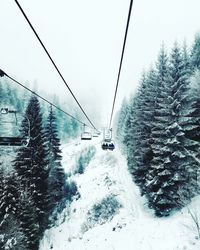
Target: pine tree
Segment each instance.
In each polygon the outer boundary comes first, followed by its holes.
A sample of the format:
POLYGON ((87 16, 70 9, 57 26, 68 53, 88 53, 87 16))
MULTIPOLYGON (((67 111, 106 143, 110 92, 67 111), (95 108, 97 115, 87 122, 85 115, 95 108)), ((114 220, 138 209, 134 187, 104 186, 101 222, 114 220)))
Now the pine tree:
POLYGON ((142 194, 146 193, 145 186, 145 175, 153 156, 152 145, 152 126, 154 119, 154 113, 156 97, 157 76, 154 69, 151 69, 146 76, 141 85, 140 89, 138 93, 136 105, 136 118, 134 122, 136 126, 133 132, 134 136, 133 140, 135 140, 134 158, 136 159, 137 163, 137 167, 134 172, 135 180, 141 188, 142 194))
POLYGON ((18 153, 14 163, 15 169, 19 177, 21 183, 25 189, 28 189, 28 191, 31 195, 36 208, 37 218, 41 228, 45 226, 47 218, 48 196, 48 169, 46 157, 47 155, 45 144, 45 137, 42 125, 42 116, 40 112, 40 106, 37 99, 34 95, 30 100, 26 110, 26 115, 29 120, 29 124, 25 118, 22 123, 22 134, 25 133, 26 135, 30 125, 30 141, 27 147, 21 147, 18 151, 18 153))
POLYGON ((31 197, 29 193, 27 192, 25 192, 21 194, 20 201, 20 205, 19 209, 18 216, 20 223, 21 228, 26 238, 25 242, 26 242, 27 249, 38 249, 39 247, 40 234, 39 233, 39 225, 37 221, 36 209, 33 202, 31 197))
POLYGON ((195 35, 195 39, 192 47, 191 56, 191 61, 192 67, 195 72, 196 69, 200 69, 200 33, 198 33, 195 35))
POLYGON ((31 248, 27 248, 26 241, 27 240, 25 235, 23 234, 23 230, 21 229, 20 224, 16 217, 12 214, 10 215, 8 214, 4 220, 3 223, 0 224, 0 249, 3 250, 11 249, 14 250, 26 250, 31 248))
POLYGON ((124 130, 123 134, 123 138, 124 150, 127 156, 127 160, 129 171, 131 174, 136 183, 137 183, 137 178, 135 174, 136 170, 139 168, 140 162, 140 150, 139 152, 140 144, 140 139, 139 141, 140 135, 139 131, 140 126, 140 122, 137 115, 138 105, 137 107, 139 100, 137 99, 138 95, 131 97, 129 105, 128 112, 126 117, 124 130))
POLYGON ((155 197, 155 193, 159 190, 165 177, 164 176, 168 174, 164 167, 164 163, 166 154, 165 148, 165 144, 167 137, 166 129, 168 122, 170 118, 169 105, 168 97, 170 92, 169 83, 169 74, 168 61, 167 54, 165 50, 164 45, 162 45, 158 58, 157 67, 157 81, 156 98, 154 116, 154 120, 152 124, 152 145, 153 157, 148 170, 146 173, 146 181, 145 185, 146 189, 146 193, 149 201, 149 206, 152 207, 152 203, 155 197), (163 176, 161 179, 160 176, 163 176))
POLYGON ((153 68, 147 74, 143 76, 138 92, 129 105, 129 110, 126 122, 124 139, 123 141, 127 149, 127 160, 130 171, 135 181, 139 186, 143 194, 146 194, 149 202, 149 206, 154 209, 157 216, 162 216, 169 215, 174 209, 178 209, 188 203, 198 189, 197 184, 197 170, 199 163, 199 144, 190 138, 187 133, 195 132, 197 119, 195 121, 191 115, 194 110, 189 107, 190 101, 188 97, 190 70, 191 65, 189 59, 186 47, 181 50, 176 43, 171 53, 170 64, 163 45, 158 58, 156 72, 153 68))
POLYGON ((190 54, 188 50, 188 49, 186 41, 184 41, 182 51, 183 63, 185 71, 187 71, 188 77, 192 74, 192 66, 190 54))
POLYGON ((200 142, 200 96, 199 98, 200 90, 200 72, 198 69, 191 78, 190 84, 189 99, 189 105, 188 109, 185 113, 185 114, 187 117, 186 122, 185 120, 184 128, 187 138, 200 142))
POLYGON ((165 129, 167 137, 164 143, 165 156, 164 161, 162 166, 163 170, 153 181, 154 185, 157 185, 153 199, 153 207, 155 210, 157 215, 168 215, 171 211, 180 207, 190 199, 191 195, 191 185, 193 181, 190 174, 190 167, 194 168, 196 164, 191 156, 187 153, 189 148, 198 146, 193 142, 186 139, 182 123, 182 116, 181 112, 187 103, 188 80, 188 76, 185 70, 183 59, 180 49, 176 43, 172 51, 170 63, 170 92, 168 98, 168 105, 170 117, 169 116, 168 124, 165 129))
POLYGON ((62 156, 61 158, 60 141, 58 135, 56 120, 56 118, 53 112, 51 106, 45 130, 45 132, 47 140, 48 162, 49 169, 48 186, 48 190, 50 197, 50 210, 51 210, 56 207, 57 204, 61 201, 65 194, 66 188, 66 176, 62 167, 61 162, 62 156))
POLYGON ((11 175, 9 175, 3 178, 2 185, 3 183, 3 188, 0 199, 0 218, 2 222, 7 216, 11 215, 16 216, 19 205, 19 197, 18 184, 16 180, 15 179, 15 175, 13 174, 11 175))
POLYGON ((128 104, 126 99, 124 99, 122 103, 120 111, 118 117, 117 127, 116 132, 116 137, 119 143, 122 143, 124 135, 125 129, 125 125, 129 109, 128 111, 128 104))

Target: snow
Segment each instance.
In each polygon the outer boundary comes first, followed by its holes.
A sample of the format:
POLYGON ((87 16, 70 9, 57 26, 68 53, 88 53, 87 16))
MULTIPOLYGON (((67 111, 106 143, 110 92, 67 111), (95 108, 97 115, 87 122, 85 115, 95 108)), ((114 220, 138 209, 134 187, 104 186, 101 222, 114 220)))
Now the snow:
MULTIPOLYGON (((96 154, 82 174, 71 175, 71 179, 77 183, 80 198, 72 202, 70 208, 66 208, 61 215, 60 222, 58 225, 46 231, 40 245, 40 250, 47 250, 51 249, 58 250, 131 250, 200 250, 200 240, 197 239, 197 234, 194 223, 186 207, 170 217, 164 218, 156 218, 153 213, 147 206, 145 198, 141 197, 138 188, 133 182, 127 168, 126 160, 118 149, 111 152, 101 150, 100 138, 95 138, 90 142, 84 142, 76 141, 63 145, 63 165, 67 173, 73 173, 77 161, 77 157, 83 149, 90 145, 96 146, 96 154), (122 205, 122 207, 113 219, 103 224, 98 224, 86 231, 83 228, 83 224, 87 223, 87 215, 92 206, 110 194, 114 195, 122 205)), ((200 200, 199 198, 192 202, 191 208, 200 205, 200 200)))

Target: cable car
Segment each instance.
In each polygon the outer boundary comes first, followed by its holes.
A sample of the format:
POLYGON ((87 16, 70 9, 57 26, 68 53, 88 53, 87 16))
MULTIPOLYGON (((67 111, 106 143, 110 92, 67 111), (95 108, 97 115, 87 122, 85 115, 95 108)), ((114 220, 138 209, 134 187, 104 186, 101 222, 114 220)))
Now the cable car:
POLYGON ((1 128, 0 141, 0 146, 26 146, 29 144, 30 138, 30 123, 29 119, 25 116, 21 115, 27 120, 28 127, 27 130, 27 134, 23 136, 20 135, 19 126, 20 126, 18 120, 17 111, 13 110, 11 110, 8 108, 1 108, 0 113, 0 124, 1 128), (9 120, 10 113, 12 117, 14 113, 14 121, 13 119, 9 120), (15 131, 13 133, 9 132, 11 131, 15 131), (6 125, 6 126, 4 125, 5 123, 6 125))

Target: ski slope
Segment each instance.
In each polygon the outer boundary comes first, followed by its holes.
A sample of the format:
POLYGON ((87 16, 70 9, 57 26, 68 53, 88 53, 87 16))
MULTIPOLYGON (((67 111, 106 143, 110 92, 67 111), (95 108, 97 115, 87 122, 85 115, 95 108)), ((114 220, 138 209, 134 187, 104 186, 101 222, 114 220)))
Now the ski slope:
MULTIPOLYGON (((96 153, 93 159, 89 163, 84 173, 72 175, 70 178, 77 183, 80 198, 72 202, 70 208, 66 208, 61 215, 59 220, 56 226, 46 231, 40 245, 40 250, 47 250, 51 249, 58 250, 151 250, 200 250, 200 241, 197 237, 196 228, 186 208, 170 217, 166 218, 156 218, 151 211, 147 207, 145 199, 140 196, 138 188, 132 181, 127 169, 126 161, 117 148, 112 152, 102 151, 100 145, 100 139, 96 138, 90 142, 84 142, 76 141, 63 146, 63 165, 67 173, 72 172, 76 164, 76 159, 80 151, 92 144, 96 147, 96 153), (122 205, 117 214, 110 220, 103 224, 98 224, 84 232, 83 226, 87 221, 87 215, 92 206, 97 203, 109 194, 113 194, 122 205)), ((194 207, 200 204, 199 199, 196 199, 191 206, 194 207)))

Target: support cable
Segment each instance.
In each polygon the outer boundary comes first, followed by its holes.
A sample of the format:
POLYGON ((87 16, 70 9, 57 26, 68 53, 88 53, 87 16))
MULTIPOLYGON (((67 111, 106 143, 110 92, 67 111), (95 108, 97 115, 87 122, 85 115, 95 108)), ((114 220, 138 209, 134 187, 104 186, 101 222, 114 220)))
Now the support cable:
POLYGON ((83 113, 87 119, 94 129, 98 131, 87 115, 86 113, 77 99, 71 89, 67 83, 65 79, 58 68, 56 64, 52 58, 50 54, 43 43, 33 26, 29 19, 28 18, 21 6, 17 0, 15 0, 16 3, 30 27, 37 38, 39 42, 43 48, 50 60, 57 72, 68 89, 72 96, 83 113))
POLYGON ((7 77, 11 80, 25 89, 30 92, 34 95, 41 99, 52 106, 58 110, 62 112, 66 115, 70 117, 80 123, 85 126, 86 126, 90 127, 72 115, 68 113, 51 102, 49 101, 45 98, 33 91, 29 88, 24 85, 13 78, 7 74, 2 70, 0 68, 0 77, 6 76, 7 77))
POLYGON ((111 127, 113 115, 115 104, 117 93, 119 82, 121 71, 121 70, 123 59, 125 48, 126 42, 128 31, 129 25, 131 14, 133 2, 133 0, 131 0, 130 3, 128 15, 126 27, 124 39, 123 46, 122 50, 120 63, 119 68, 117 79, 117 81, 114 95, 112 109, 110 119, 109 125, 109 129, 111 129, 111 127))

